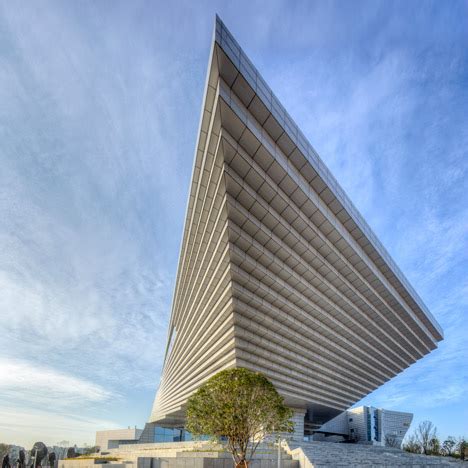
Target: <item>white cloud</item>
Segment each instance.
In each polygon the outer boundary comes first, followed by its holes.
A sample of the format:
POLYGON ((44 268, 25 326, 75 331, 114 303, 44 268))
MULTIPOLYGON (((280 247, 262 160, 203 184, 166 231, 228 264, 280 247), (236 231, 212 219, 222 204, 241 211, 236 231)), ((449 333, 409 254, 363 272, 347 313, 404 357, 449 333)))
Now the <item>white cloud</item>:
POLYGON ((22 401, 29 405, 43 405, 47 407, 67 407, 88 405, 92 403, 104 402, 117 396, 101 386, 89 381, 34 362, 0 358, 0 392, 4 401, 22 401))
POLYGON ((76 443, 81 446, 85 443, 94 444, 96 430, 101 430, 118 428, 114 421, 104 419, 90 418, 73 412, 60 414, 55 412, 53 404, 46 410, 41 410, 12 405, 3 405, 0 409, 0 440, 5 443, 20 444, 29 449, 38 440, 50 445, 56 444, 66 438, 72 444, 76 443))

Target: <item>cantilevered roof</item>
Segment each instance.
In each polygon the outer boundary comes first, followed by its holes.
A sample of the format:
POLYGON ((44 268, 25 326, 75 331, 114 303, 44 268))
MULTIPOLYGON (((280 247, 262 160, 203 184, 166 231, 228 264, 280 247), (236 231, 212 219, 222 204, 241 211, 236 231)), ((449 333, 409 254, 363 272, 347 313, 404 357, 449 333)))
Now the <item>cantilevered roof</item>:
POLYGON ((312 417, 323 422, 342 411, 434 349, 443 337, 441 328, 323 162, 224 25, 217 16, 213 40, 173 303, 168 342, 162 378, 150 421, 183 421, 185 401, 205 380, 223 368, 241 366, 264 372, 284 396, 289 405, 310 410, 312 417))

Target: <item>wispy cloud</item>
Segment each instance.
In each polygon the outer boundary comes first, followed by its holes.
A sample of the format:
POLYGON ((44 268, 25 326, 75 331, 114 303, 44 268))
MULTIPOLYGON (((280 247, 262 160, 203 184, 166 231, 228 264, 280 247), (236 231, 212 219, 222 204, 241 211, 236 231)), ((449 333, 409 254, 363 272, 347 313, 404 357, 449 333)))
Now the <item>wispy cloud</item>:
POLYGON ((185 156, 192 157, 196 120, 181 121, 178 116, 183 102, 194 100, 193 91, 180 83, 190 77, 185 61, 173 60, 169 50, 156 44, 169 42, 165 28, 154 33, 152 24, 139 21, 138 10, 112 8, 112 13, 90 2, 75 10, 75 6, 51 2, 48 8, 0 6, 0 151, 2 169, 0 173, 0 315, 2 322, 0 332, 2 364, 11 362, 3 388, 10 402, 32 407, 42 402, 60 417, 65 405, 70 411, 87 397, 94 405, 81 407, 86 414, 105 415, 112 404, 112 418, 124 424, 143 423, 150 409, 164 350, 171 295, 191 164, 185 165, 185 156), (146 409, 130 411, 126 399, 134 407, 138 392, 145 392, 146 409), (32 386, 17 387, 30 369, 32 386), (47 403, 48 394, 57 396, 54 404, 47 403), (46 387, 49 378, 59 387, 46 387))
POLYGON ((94 383, 57 370, 30 362, 0 358, 0 390, 3 402, 12 401, 20 401, 24 404, 48 407, 69 407, 92 403, 105 401, 117 396, 104 388, 94 383))
POLYGON ((82 414, 70 412, 66 413, 56 413, 51 406, 44 410, 26 408, 23 406, 3 405, 0 409, 0 437, 3 442, 15 444, 22 443, 28 450, 38 440, 50 445, 58 444, 61 440, 67 440, 72 444, 76 443, 80 444, 92 442, 94 438, 90 438, 90 434, 94 434, 96 430, 114 429, 118 427, 112 419, 102 419, 87 417, 82 414))
POLYGON ((90 442, 90 437, 96 430, 115 427, 118 425, 111 419, 102 419, 86 415, 95 412, 101 407, 108 406, 115 401, 123 403, 123 396, 93 382, 53 368, 45 366, 37 362, 12 359, 0 358, 0 393, 2 397, 0 412, 0 439, 8 443, 20 443, 30 447, 37 439, 53 445, 66 437, 74 442, 90 442))

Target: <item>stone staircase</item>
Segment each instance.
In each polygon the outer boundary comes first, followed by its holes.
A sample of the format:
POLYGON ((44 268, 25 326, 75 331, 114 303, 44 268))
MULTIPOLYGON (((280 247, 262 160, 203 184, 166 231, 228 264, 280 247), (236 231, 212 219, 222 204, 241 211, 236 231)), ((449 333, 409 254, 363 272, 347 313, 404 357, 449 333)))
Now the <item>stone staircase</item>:
MULTIPOLYGON (((114 468, 234 468, 231 455, 227 453, 224 446, 207 441, 187 442, 120 445, 118 449, 112 449, 108 451, 109 455, 119 460, 106 466, 113 468, 116 463, 122 465, 114 468)), ((253 459, 249 464, 249 468, 277 468, 277 449, 271 443, 261 443, 258 448, 253 459)), ((283 449, 282 454, 282 468, 300 468, 300 463, 283 449)), ((64 466, 57 468, 95 468, 92 466, 64 466)))
POLYGON ((294 460, 298 460, 301 468, 359 467, 378 467, 382 468, 407 467, 419 468, 428 467, 434 468, 451 467, 468 468, 468 462, 464 462, 448 457, 428 456, 408 453, 399 449, 361 444, 347 444, 327 442, 307 442, 295 443, 291 442, 284 445, 287 453, 291 455, 294 460))

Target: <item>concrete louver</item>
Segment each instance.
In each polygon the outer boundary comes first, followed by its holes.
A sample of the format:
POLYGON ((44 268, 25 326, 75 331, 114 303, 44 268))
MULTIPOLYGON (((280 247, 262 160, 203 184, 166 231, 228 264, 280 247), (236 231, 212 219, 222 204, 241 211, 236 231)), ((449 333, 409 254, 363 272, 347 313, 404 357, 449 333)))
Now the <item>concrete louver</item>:
POLYGON ((162 378, 149 422, 183 424, 184 403, 201 384, 218 371, 237 366, 260 371, 267 375, 290 406, 308 410, 308 417, 319 425, 339 413, 434 349, 443 337, 440 327, 348 198, 221 21, 217 18, 209 66, 191 186, 175 289, 168 341, 162 378))

